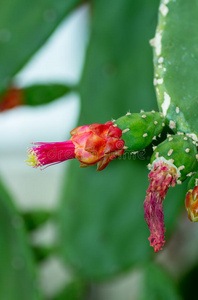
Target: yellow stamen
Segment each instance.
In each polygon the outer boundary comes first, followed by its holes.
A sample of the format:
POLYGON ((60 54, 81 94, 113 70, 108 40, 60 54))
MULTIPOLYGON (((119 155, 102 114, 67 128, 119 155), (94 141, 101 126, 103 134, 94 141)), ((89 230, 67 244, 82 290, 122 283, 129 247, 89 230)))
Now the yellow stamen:
POLYGON ((26 164, 33 167, 35 166, 38 166, 39 164, 38 160, 35 154, 30 154, 28 155, 29 159, 24 160, 28 163, 26 164))

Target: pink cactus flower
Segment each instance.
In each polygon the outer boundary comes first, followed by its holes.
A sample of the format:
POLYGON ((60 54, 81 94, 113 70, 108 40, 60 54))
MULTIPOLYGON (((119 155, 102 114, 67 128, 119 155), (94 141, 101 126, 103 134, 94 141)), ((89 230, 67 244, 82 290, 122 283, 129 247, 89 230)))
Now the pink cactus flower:
POLYGON ((185 202, 185 206, 188 213, 188 217, 191 221, 196 222, 198 221, 198 186, 195 186, 193 190, 191 188, 186 195, 185 202))
POLYGON ((40 167, 53 165, 69 159, 77 158, 80 162, 80 167, 87 167, 92 165, 97 164, 97 171, 101 171, 108 165, 111 160, 115 159, 120 156, 125 152, 123 148, 125 143, 121 138, 122 134, 122 130, 117 127, 115 127, 113 122, 110 121, 104 124, 95 123, 90 125, 80 126, 74 129, 70 132, 71 136, 70 140, 62 142, 46 143, 38 142, 40 143, 34 143, 32 147, 28 151, 28 159, 26 160, 28 164, 33 167, 40 167))
POLYGON ((144 214, 145 220, 149 228, 150 232, 150 237, 148 238, 150 242, 150 246, 153 247, 155 252, 161 251, 165 241, 164 235, 165 231, 163 209, 163 201, 165 197, 170 186, 175 186, 175 183, 180 174, 178 172, 177 168, 172 164, 166 160, 162 157, 158 157, 153 163, 152 166, 153 166, 151 171, 149 174, 149 179, 150 183, 144 203, 144 214))

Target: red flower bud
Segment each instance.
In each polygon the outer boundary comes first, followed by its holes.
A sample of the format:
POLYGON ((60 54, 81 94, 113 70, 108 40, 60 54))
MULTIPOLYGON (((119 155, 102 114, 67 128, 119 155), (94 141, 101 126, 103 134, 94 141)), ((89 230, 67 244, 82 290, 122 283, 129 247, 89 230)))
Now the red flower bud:
POLYGON ((198 221, 198 186, 195 186, 193 190, 191 188, 186 195, 185 202, 185 206, 188 213, 188 217, 191 221, 196 222, 198 221))
POLYGON ((145 220, 149 228, 151 234, 149 238, 150 244, 154 249, 155 253, 161 250, 165 242, 164 235, 165 231, 163 209, 163 201, 165 197, 170 186, 175 186, 176 179, 179 175, 176 167, 161 157, 157 159, 153 162, 153 168, 149 174, 149 181, 151 181, 147 192, 146 198, 144 202, 144 209, 145 213, 144 214, 145 220))
POLYGON ((112 122, 108 122, 104 124, 95 123, 91 125, 80 126, 74 129, 70 132, 72 136, 69 141, 62 142, 56 143, 35 143, 28 151, 28 155, 29 159, 27 161, 30 166, 36 167, 56 164, 69 159, 77 158, 81 162, 80 167, 87 167, 93 165, 97 163, 98 165, 97 171, 102 171, 108 164, 112 160, 118 157, 124 153, 124 141, 120 138, 123 132, 118 127, 114 127, 112 122))

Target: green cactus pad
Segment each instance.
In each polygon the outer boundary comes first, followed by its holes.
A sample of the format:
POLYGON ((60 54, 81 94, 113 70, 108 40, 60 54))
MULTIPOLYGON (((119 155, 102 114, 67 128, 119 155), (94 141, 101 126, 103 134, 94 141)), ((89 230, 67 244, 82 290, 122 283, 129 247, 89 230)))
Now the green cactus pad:
POLYGON ((151 158, 151 163, 158 157, 163 157, 167 160, 174 164, 177 167, 181 174, 181 176, 178 180, 185 180, 187 175, 188 176, 192 176, 191 172, 193 172, 195 168, 197 162, 196 158, 197 152, 196 146, 193 143, 192 139, 184 135, 170 135, 165 141, 158 145, 153 154, 151 158))
POLYGON ((181 131, 192 134, 195 140, 197 140, 198 130, 198 108, 198 94, 197 90, 198 84, 198 52, 197 48, 198 40, 198 0, 192 0, 188 1, 184 0, 162 0, 159 7, 159 19, 155 37, 150 43, 154 48, 154 58, 155 76, 154 80, 159 108, 164 113, 167 122, 174 131, 181 131))
POLYGON ((164 118, 162 113, 156 112, 152 112, 130 113, 116 120, 115 123, 123 132, 122 138, 125 142, 125 146, 128 147, 127 151, 138 151, 143 149, 149 145, 152 141, 154 139, 162 132, 164 124, 164 118))
POLYGON ((194 189, 194 187, 198 185, 198 172, 196 172, 190 179, 188 183, 188 191, 190 189, 194 189))

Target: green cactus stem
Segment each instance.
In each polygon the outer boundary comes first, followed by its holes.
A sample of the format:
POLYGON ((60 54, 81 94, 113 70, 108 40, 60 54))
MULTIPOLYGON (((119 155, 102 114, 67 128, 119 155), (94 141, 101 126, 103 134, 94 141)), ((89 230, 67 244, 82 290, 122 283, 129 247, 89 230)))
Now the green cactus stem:
POLYGON ((177 167, 178 171, 182 174, 180 175, 178 183, 179 183, 184 180, 188 177, 193 175, 193 170, 194 172, 197 162, 197 149, 195 143, 192 139, 187 136, 183 134, 179 134, 181 135, 168 135, 167 139, 156 147, 151 158, 151 163, 152 163, 157 159, 161 158, 162 157, 164 158, 172 164, 177 167))
POLYGON ((158 112, 153 111, 151 112, 146 112, 142 111, 139 113, 128 113, 124 116, 121 117, 115 121, 115 125, 117 125, 122 131, 122 138, 125 142, 125 148, 129 151, 139 151, 147 147, 152 141, 156 139, 158 135, 162 132, 163 128, 165 125, 165 120, 163 114, 158 112))

